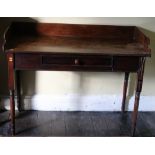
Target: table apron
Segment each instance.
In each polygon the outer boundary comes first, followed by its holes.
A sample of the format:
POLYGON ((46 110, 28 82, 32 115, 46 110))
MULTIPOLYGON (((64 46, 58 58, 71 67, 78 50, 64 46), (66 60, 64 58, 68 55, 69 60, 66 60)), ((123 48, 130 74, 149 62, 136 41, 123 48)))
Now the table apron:
POLYGON ((102 71, 121 72, 135 72, 137 71, 139 67, 140 57, 136 56, 121 56, 101 55, 64 55, 56 54, 58 55, 52 54, 42 54, 22 53, 15 53, 14 56, 14 69, 17 70, 51 70, 56 71, 54 70, 61 71, 97 71, 104 72, 102 71))

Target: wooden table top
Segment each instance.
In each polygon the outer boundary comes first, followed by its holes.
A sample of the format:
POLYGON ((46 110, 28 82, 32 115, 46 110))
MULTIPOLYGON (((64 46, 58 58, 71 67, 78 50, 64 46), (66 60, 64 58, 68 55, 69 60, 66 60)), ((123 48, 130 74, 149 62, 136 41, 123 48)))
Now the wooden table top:
POLYGON ((130 56, 150 56, 151 54, 150 50, 148 47, 149 43, 149 39, 141 32, 140 32, 138 28, 134 27, 126 26, 105 26, 85 25, 85 26, 69 24, 37 24, 37 26, 27 26, 27 23, 16 23, 12 24, 6 34, 6 43, 5 47, 6 51, 16 52, 20 53, 27 52, 41 52, 64 53, 96 54, 105 55, 118 55, 125 56, 129 55, 130 56), (89 35, 88 29, 91 33, 89 35), (94 31, 95 27, 97 29, 94 31), (103 34, 100 36, 99 34, 103 34))

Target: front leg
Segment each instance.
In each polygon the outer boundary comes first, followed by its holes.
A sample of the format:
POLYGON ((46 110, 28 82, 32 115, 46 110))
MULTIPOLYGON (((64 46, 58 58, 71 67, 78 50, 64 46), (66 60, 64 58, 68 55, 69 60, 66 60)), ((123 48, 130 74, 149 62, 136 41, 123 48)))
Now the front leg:
POLYGON ((138 71, 137 74, 137 83, 135 97, 134 110, 132 116, 132 136, 133 136, 135 135, 136 127, 138 112, 140 98, 140 94, 142 89, 143 79, 144 70, 145 62, 145 58, 141 58, 140 62, 140 66, 138 71))
POLYGON ((8 67, 8 84, 10 95, 10 113, 11 125, 10 123, 11 127, 11 134, 14 135, 15 135, 15 99, 14 101, 15 97, 14 99, 15 94, 14 93, 15 90, 14 81, 15 83, 14 78, 14 55, 12 53, 8 53, 7 55, 8 67))

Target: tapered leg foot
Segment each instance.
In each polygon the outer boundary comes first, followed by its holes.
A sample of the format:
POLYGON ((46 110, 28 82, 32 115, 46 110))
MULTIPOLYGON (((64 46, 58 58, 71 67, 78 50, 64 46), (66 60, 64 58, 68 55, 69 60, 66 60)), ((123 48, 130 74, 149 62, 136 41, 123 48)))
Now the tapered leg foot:
POLYGON ((140 97, 140 92, 137 92, 135 97, 134 110, 132 116, 132 136, 136 135, 135 134, 137 121, 138 114, 138 110, 140 97))
POLYGON ((15 107, 14 94, 14 90, 10 90, 10 118, 11 120, 10 125, 11 135, 14 136, 15 134, 15 107))
POLYGON ((135 135, 135 133, 136 129, 134 128, 132 128, 131 135, 133 138, 135 135))

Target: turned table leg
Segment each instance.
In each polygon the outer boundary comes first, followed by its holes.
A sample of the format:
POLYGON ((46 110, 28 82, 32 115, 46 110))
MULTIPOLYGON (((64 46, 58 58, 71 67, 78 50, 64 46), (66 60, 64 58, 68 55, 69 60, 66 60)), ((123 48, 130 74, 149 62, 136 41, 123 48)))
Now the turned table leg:
POLYGON ((16 73, 16 86, 17 100, 17 105, 18 111, 22 111, 21 98, 21 89, 20 76, 20 71, 18 70, 14 73, 16 73))
POLYGON ((124 83, 123 89, 123 93, 122 106, 121 108, 122 112, 125 112, 125 106, 126 100, 126 96, 128 85, 129 72, 125 72, 124 83))
POLYGON ((14 92, 15 88, 14 83, 14 60, 13 55, 14 54, 10 53, 8 55, 7 53, 8 68, 8 84, 10 95, 10 113, 11 125, 10 123, 11 127, 11 134, 14 135, 15 135, 15 105, 14 94, 15 96, 14 92))
POLYGON ((139 105, 140 95, 142 89, 143 79, 144 70, 145 62, 145 58, 141 58, 140 62, 140 66, 138 71, 137 74, 137 84, 136 88, 135 97, 134 108, 132 116, 132 136, 133 136, 135 135, 136 127, 138 112, 139 105))

